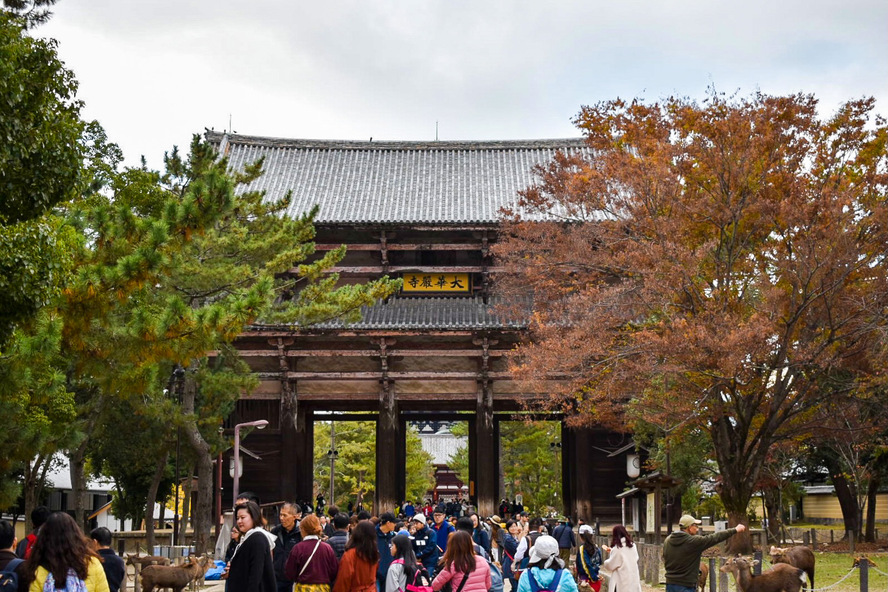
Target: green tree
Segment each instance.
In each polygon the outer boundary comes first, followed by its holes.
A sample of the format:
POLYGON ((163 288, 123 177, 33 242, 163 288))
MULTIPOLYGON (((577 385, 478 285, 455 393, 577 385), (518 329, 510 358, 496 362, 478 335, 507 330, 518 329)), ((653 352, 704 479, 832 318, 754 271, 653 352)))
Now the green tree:
MULTIPOLYGON (((345 509, 349 501, 357 504, 360 494, 366 508, 372 507, 372 502, 375 491, 375 460, 378 453, 376 449, 376 422, 336 422, 335 433, 335 447, 338 454, 334 463, 335 469, 334 489, 335 499, 329 502, 345 509)), ((423 500, 434 486, 434 469, 431 456, 423 450, 417 430, 409 425, 406 432, 406 480, 405 487, 407 500, 423 500)), ((315 481, 317 490, 329 497, 330 462, 328 454, 331 442, 329 422, 316 422, 315 427, 314 462, 315 466, 315 481)))
MULTIPOLYGON (((551 516, 564 511, 561 488, 562 480, 561 448, 556 445, 561 442, 561 423, 551 421, 510 421, 500 423, 500 465, 502 469, 506 497, 513 500, 518 495, 522 496, 523 504, 528 511, 539 516, 551 516)), ((447 464, 454 470, 461 481, 468 483, 469 452, 467 445, 459 448, 447 464)), ((452 429, 453 435, 464 436, 468 434, 468 423, 458 423, 452 429)))
POLYGON ((0 349, 8 341, 17 322, 28 318, 50 301, 64 283, 68 269, 70 236, 61 233, 61 222, 47 213, 52 207, 77 196, 82 186, 82 161, 86 152, 83 138, 85 125, 80 118, 81 103, 75 98, 77 85, 73 75, 58 59, 55 40, 36 39, 26 34, 23 19, 5 9, 0 11, 0 120, 0 225, 0 349))

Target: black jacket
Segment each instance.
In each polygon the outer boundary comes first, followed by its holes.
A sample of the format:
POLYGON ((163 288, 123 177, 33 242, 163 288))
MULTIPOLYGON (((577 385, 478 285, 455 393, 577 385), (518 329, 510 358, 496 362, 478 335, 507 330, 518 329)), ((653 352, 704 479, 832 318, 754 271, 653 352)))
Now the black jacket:
POLYGON ((97 549, 102 561, 102 565, 105 572, 109 587, 110 592, 118 592, 124 579, 126 570, 124 561, 111 549, 97 549))
POLYGON ((283 526, 279 524, 271 529, 271 533, 276 536, 273 554, 274 556, 274 571, 276 579, 281 582, 290 581, 285 577, 284 570, 285 564, 293 547, 302 540, 301 534, 299 528, 295 524, 291 531, 286 531, 283 526))
POLYGON ((228 592, 276 592, 277 588, 273 563, 268 540, 263 534, 257 532, 248 537, 240 546, 231 561, 229 572, 227 588, 228 592))

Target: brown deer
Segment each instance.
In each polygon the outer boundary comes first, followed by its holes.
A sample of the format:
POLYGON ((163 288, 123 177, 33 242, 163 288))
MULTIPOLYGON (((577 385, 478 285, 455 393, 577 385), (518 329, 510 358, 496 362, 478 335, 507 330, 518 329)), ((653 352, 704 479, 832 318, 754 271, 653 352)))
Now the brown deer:
POLYGON ((170 560, 168 557, 149 555, 140 556, 137 554, 126 554, 126 564, 135 566, 137 564, 141 567, 154 564, 159 565, 170 565, 170 560))
POLYGON ((814 589, 815 557, 813 551, 809 548, 805 546, 798 546, 783 548, 771 546, 769 554, 770 558, 772 564, 788 564, 803 570, 806 572, 811 588, 814 589))
POLYGON ((803 570, 784 563, 776 564, 770 569, 759 575, 753 575, 751 568, 758 561, 751 561, 741 556, 728 559, 725 565, 720 568, 721 572, 733 574, 739 592, 799 592, 807 576, 803 570))
POLYGON ((210 558, 206 557, 195 558, 190 556, 186 563, 180 566, 147 565, 141 571, 141 584, 144 592, 152 592, 156 589, 169 588, 176 592, 181 592, 189 583, 205 574, 211 562, 210 558))
POLYGON ((705 590, 709 576, 709 567, 708 562, 702 560, 699 566, 699 571, 697 585, 697 589, 701 592, 705 592, 705 590))

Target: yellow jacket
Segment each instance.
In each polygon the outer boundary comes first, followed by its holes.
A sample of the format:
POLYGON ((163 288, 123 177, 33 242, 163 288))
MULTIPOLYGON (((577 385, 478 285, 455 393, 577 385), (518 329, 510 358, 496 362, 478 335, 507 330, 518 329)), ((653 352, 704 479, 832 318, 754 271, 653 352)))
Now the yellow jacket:
MULTIPOLYGON (((93 557, 90 561, 87 576, 85 582, 88 592, 110 592, 103 566, 98 558, 93 557)), ((42 592, 44 584, 47 578, 49 572, 41 566, 38 566, 35 576, 35 580, 29 585, 29 592, 42 592)))

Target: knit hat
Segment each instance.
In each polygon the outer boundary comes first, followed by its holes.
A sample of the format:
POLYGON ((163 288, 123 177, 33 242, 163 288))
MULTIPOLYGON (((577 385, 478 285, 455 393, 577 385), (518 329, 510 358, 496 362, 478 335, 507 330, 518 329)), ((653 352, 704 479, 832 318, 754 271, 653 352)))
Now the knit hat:
POLYGON ((557 562, 559 568, 565 567, 559 557, 559 550, 558 543, 555 538, 547 535, 541 535, 536 540, 532 546, 529 559, 531 565, 544 561, 543 568, 547 569, 551 567, 553 563, 557 562))
POLYGON ((427 525, 427 520, 425 516, 422 514, 417 514, 413 516, 412 521, 417 522, 423 525, 427 525))

